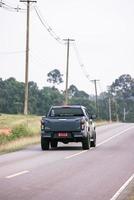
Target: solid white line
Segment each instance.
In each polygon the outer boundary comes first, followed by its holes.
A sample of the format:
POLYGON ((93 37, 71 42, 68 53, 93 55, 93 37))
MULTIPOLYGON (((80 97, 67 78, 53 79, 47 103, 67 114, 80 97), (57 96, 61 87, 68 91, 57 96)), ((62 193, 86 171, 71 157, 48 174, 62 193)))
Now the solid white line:
POLYGON ((13 178, 17 176, 19 176, 30 172, 28 170, 24 170, 26 171, 23 171, 16 173, 12 175, 6 176, 7 179, 13 178))
POLYGON ((97 145, 97 147, 102 145, 103 144, 107 143, 108 142, 114 138, 119 136, 123 134, 126 134, 128 130, 133 129, 134 127, 133 125, 132 127, 128 128, 129 129, 124 130, 117 134, 105 140, 97 145))
MULTIPOLYGON (((117 134, 105 140, 97 145, 96 144, 97 147, 102 145, 103 144, 104 144, 108 142, 116 137, 117 137, 123 134, 126 134, 128 130, 133 129, 134 127, 133 125, 132 127, 128 128, 129 129, 124 130, 117 134)), ((87 152, 89 150, 86 150, 82 151, 78 153, 65 157, 64 159, 70 159, 71 158, 79 155, 87 152)), ((90 149, 92 149, 91 147, 90 149)))
POLYGON ((134 177, 134 173, 124 184, 115 194, 110 200, 116 200, 123 191, 129 184, 133 179, 134 177))

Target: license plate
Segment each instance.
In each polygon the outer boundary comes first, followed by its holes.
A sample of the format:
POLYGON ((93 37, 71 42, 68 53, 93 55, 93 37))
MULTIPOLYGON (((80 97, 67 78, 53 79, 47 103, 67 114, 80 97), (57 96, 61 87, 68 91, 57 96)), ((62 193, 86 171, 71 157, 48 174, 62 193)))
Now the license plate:
POLYGON ((68 135, 68 133, 61 132, 57 134, 59 135, 57 136, 62 137, 67 137, 68 135))

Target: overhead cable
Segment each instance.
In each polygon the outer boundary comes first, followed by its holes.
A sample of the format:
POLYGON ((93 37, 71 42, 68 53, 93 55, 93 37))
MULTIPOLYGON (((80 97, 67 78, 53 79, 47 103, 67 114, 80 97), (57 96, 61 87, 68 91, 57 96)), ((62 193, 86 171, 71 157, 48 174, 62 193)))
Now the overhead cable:
POLYGON ((22 8, 21 8, 18 6, 14 7, 5 2, 4 2, 1 0, 0 3, 0 7, 9 11, 14 12, 21 12, 19 11, 23 12, 26 11, 26 9, 22 8))
POLYGON ((37 6, 34 6, 34 8, 39 19, 43 26, 54 39, 61 44, 64 44, 63 40, 57 35, 49 25, 45 19, 43 18, 39 9, 37 6))
POLYGON ((78 60, 78 62, 86 78, 90 81, 90 78, 85 66, 82 61, 78 48, 76 45, 76 43, 73 45, 76 56, 78 60))
POLYGON ((24 51, 9 51, 1 52, 0 50, 0 55, 4 55, 17 54, 22 54, 26 52, 24 51))

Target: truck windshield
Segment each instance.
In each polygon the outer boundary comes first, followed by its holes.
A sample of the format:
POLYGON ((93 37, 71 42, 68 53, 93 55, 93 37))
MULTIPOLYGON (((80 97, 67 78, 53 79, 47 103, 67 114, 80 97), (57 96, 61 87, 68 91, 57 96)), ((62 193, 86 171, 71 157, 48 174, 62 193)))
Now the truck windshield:
POLYGON ((83 116, 84 115, 82 109, 80 108, 70 108, 66 107, 64 108, 52 108, 49 115, 50 117, 54 117, 67 116, 67 117, 72 116, 83 116))

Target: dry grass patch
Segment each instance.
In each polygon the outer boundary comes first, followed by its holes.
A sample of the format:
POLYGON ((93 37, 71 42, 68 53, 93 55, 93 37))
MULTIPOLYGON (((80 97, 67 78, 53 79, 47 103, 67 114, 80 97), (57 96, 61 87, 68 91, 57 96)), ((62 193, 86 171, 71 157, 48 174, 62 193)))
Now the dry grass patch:
POLYGON ((33 128, 31 127, 35 128, 39 127, 40 123, 41 116, 40 118, 40 116, 28 115, 29 116, 21 115, 16 115, 2 114, 0 117, 0 129, 7 128, 11 128, 11 129, 17 125, 22 124, 24 124, 31 128, 33 128))
POLYGON ((96 124, 97 127, 100 126, 106 125, 111 123, 109 121, 105 121, 101 120, 103 121, 97 121, 96 124))
POLYGON ((27 115, 29 116, 20 115, 16 115, 2 114, 0 117, 0 152, 8 152, 13 151, 24 148, 26 145, 33 144, 39 142, 40 122, 41 117, 39 116, 27 115))
POLYGON ((0 135, 10 135, 11 133, 11 129, 9 128, 1 128, 0 131, 0 135))
POLYGON ((5 153, 11 152, 22 149, 28 145, 32 144, 36 144, 40 142, 40 138, 39 135, 37 136, 31 137, 21 138, 14 141, 12 141, 6 144, 6 145, 4 144, 0 146, 0 154, 5 153))

